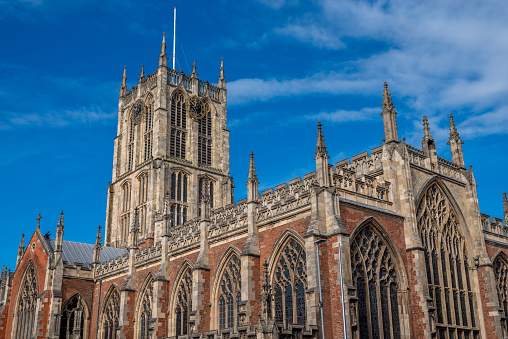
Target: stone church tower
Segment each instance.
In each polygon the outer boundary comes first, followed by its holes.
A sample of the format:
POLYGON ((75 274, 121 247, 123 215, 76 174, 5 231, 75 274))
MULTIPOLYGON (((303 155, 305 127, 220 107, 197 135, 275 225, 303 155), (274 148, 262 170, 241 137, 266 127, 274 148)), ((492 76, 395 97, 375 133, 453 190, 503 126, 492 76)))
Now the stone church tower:
POLYGON ((225 207, 233 202, 233 185, 229 168, 229 131, 227 127, 227 92, 222 61, 217 86, 198 79, 195 62, 190 76, 167 67, 166 45, 164 36, 157 70, 145 77, 143 65, 137 86, 128 91, 126 83, 127 79, 125 68, 119 98, 117 135, 114 141, 114 151, 112 181, 109 185, 105 237, 107 246, 127 247, 129 230, 135 221, 139 232, 139 241, 148 245, 160 240, 161 230, 155 226, 167 205, 171 218, 171 226, 182 225, 199 215, 199 202, 205 188, 211 200, 211 208, 225 207))

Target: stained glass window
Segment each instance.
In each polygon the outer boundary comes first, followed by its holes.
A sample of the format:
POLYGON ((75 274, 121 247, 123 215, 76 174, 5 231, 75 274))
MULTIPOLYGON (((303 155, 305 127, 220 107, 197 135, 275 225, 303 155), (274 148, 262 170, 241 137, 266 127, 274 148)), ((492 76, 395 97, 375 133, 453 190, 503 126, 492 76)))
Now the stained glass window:
POLYGON ((221 329, 233 329, 235 332, 239 324, 239 306, 241 302, 241 262, 239 258, 236 254, 232 254, 226 263, 220 280, 218 293, 219 301, 219 324, 221 329))
POLYGON ((305 324, 306 319, 305 312, 305 291, 307 287, 306 255, 305 250, 299 242, 292 238, 288 238, 284 244, 276 262, 272 285, 275 294, 274 299, 275 321, 283 326, 287 327, 291 324, 305 324))
MULTIPOLYGON (((508 317, 508 259, 502 255, 498 255, 493 263, 497 289, 500 305, 504 312, 505 318, 508 317)), ((508 320, 505 319, 503 325, 508 332, 508 320)), ((471 310, 471 318, 473 318, 473 310, 471 310)), ((472 300, 472 295, 470 294, 468 298, 472 300)))
POLYGON ((183 273, 180 280, 178 284, 178 288, 176 298, 176 330, 176 336, 185 335, 189 333, 188 317, 192 309, 192 301, 191 297, 192 289, 192 272, 190 267, 187 267, 183 273))
POLYGON ((141 328, 140 335, 141 333, 140 339, 149 339, 149 335, 150 321, 152 317, 153 290, 153 284, 151 281, 145 286, 147 286, 144 292, 142 302, 140 306, 141 307, 139 311, 140 313, 140 324, 141 328))
POLYGON ((83 330, 85 326, 84 321, 85 320, 84 307, 85 307, 84 302, 80 295, 76 294, 71 299, 67 301, 62 310, 60 321, 60 339, 72 338, 76 330, 80 333, 80 338, 83 338, 83 330))
POLYGON ((469 332, 475 334, 478 330, 475 326, 473 298, 466 297, 471 293, 469 271, 467 260, 465 240, 461 234, 459 220, 453 207, 438 184, 434 183, 424 192, 417 210, 417 218, 419 231, 425 250, 431 252, 438 251, 441 263, 439 266, 435 260, 430 261, 433 277, 428 274, 429 291, 436 291, 430 294, 436 308, 436 315, 438 337, 445 337, 449 335, 457 335, 452 326, 462 326, 465 333, 469 332), (467 290, 464 290, 464 277, 466 281, 467 290), (468 315, 473 318, 468 320, 468 315))
POLYGON ((15 339, 28 339, 33 337, 32 333, 35 325, 36 307, 37 303, 38 291, 36 272, 33 264, 30 264, 25 271, 25 275, 19 289, 19 293, 17 305, 15 313, 16 315, 16 326, 15 339))
POLYGON ((103 318, 102 322, 103 324, 103 339, 116 339, 116 330, 119 324, 120 300, 120 294, 115 288, 110 294, 107 300, 104 305, 103 312, 103 318))
MULTIPOLYGON (((351 240, 351 251, 353 280, 358 298, 358 312, 359 326, 357 330, 360 338, 372 339, 381 337, 388 338, 400 338, 400 328, 398 312, 397 283, 397 274, 391 252, 373 226, 368 225, 359 232, 355 238, 351 240)), ((431 255, 433 261, 435 256, 431 255)))

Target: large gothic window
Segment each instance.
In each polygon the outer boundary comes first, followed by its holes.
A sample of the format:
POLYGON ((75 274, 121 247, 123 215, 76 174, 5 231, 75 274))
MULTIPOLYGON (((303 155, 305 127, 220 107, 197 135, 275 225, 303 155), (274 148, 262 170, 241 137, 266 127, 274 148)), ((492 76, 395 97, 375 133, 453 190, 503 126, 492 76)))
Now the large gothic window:
POLYGON ((460 229, 464 226, 459 223, 456 213, 442 190, 437 183, 433 183, 427 190, 421 199, 417 212, 418 227, 424 248, 424 252, 429 290, 429 295, 433 299, 436 310, 434 315, 438 334, 438 338, 452 338, 461 337, 470 338, 478 335, 478 325, 474 303, 474 296, 471 286, 471 281, 464 237, 460 234, 460 229))
POLYGON ((150 160, 152 156, 152 150, 153 128, 153 100, 149 99, 145 106, 145 110, 144 133, 144 161, 150 160))
POLYGON ((496 280, 497 289, 499 300, 500 305, 504 313, 505 319, 503 325, 504 329, 508 334, 508 322, 506 318, 508 315, 508 260, 500 255, 498 255, 493 263, 496 280))
POLYGON ((354 316, 358 321, 357 326, 352 330, 362 339, 392 338, 397 339, 401 338, 399 315, 398 296, 399 287, 395 262, 386 244, 373 228, 369 225, 361 230, 351 242, 351 260, 353 281, 358 299, 358 314, 354 316))
POLYGON ((121 203, 122 207, 122 212, 120 217, 121 235, 121 243, 127 243, 130 221, 131 196, 131 182, 125 182, 121 187, 122 197, 121 195, 122 201, 121 203))
POLYGON ((274 298, 274 306, 275 322, 286 328, 292 324, 306 325, 306 310, 305 291, 307 287, 306 254, 305 250, 301 244, 293 238, 289 237, 286 241, 275 263, 272 286, 274 298))
POLYGON ((147 219, 148 185, 148 174, 146 173, 141 174, 138 179, 139 181, 139 194, 138 207, 139 215, 140 231, 141 235, 145 235, 147 231, 147 219))
POLYGON ((150 323, 152 316, 153 291, 153 284, 151 280, 146 286, 145 292, 144 292, 140 306, 139 315, 139 327, 140 339, 150 339, 150 323))
POLYGON ((32 334, 34 329, 35 324, 36 310, 38 291, 36 272, 33 264, 30 264, 26 270, 24 279, 20 286, 18 294, 19 295, 17 303, 16 313, 16 324, 15 339, 27 339, 32 338, 32 334))
POLYGON ((237 255, 233 254, 227 262, 220 280, 218 294, 219 312, 219 326, 220 330, 229 329, 236 331, 238 327, 239 317, 239 309, 241 301, 241 263, 239 258, 237 255))
POLYGON ((171 174, 171 181, 170 185, 171 189, 171 205, 170 209, 171 219, 171 227, 182 224, 186 222, 188 218, 188 186, 189 176, 184 172, 180 171, 176 171, 171 174))
POLYGON ((76 294, 69 300, 63 308, 60 321, 60 339, 65 339, 74 338, 74 334, 79 334, 79 338, 83 338, 83 333, 85 326, 85 305, 84 301, 80 296, 76 294))
POLYGON ((175 308, 176 320, 176 337, 189 334, 189 317, 192 310, 192 271, 190 267, 187 267, 180 280, 176 296, 175 308))
POLYGON ((114 289, 107 300, 103 309, 102 332, 102 339, 117 339, 117 329, 119 325, 120 300, 120 296, 117 290, 114 289))
POLYGON ((212 138, 212 116, 210 106, 208 102, 204 102, 202 108, 205 113, 204 117, 198 121, 198 162, 199 164, 211 166, 211 160, 212 138))
POLYGON ((186 145, 186 120, 187 116, 185 99, 182 93, 178 93, 174 95, 171 101, 170 126, 170 143, 169 147, 170 151, 170 156, 185 159, 186 145))

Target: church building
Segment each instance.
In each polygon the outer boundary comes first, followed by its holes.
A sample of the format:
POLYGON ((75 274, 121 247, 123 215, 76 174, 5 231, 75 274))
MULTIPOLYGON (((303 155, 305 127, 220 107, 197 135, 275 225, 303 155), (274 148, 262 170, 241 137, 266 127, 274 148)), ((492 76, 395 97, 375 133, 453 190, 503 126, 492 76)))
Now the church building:
POLYGON ((113 170, 106 203, 106 224, 98 229, 95 245, 65 240, 64 214, 60 215, 54 239, 41 231, 40 218, 32 235, 22 236, 15 269, 3 268, 0 277, 0 339, 152 339, 161 338, 252 339, 303 338, 392 339, 429 338, 446 339, 508 339, 508 200, 504 192, 504 219, 493 218, 480 212, 473 169, 464 167, 463 144, 451 114, 449 142, 452 160, 438 156, 427 118, 423 116, 422 148, 410 145, 398 136, 395 108, 387 84, 379 87, 383 97, 379 124, 384 126, 384 140, 379 146, 330 165, 325 139, 326 128, 318 123, 315 154, 301 154, 315 159, 315 171, 260 192, 254 156, 251 152, 246 181, 247 197, 235 201, 233 180, 230 171, 226 81, 222 61, 217 84, 198 79, 195 62, 191 75, 169 68, 164 38, 156 72, 145 75, 143 67, 137 86, 127 89, 125 69, 120 90, 117 134, 114 140, 113 170))

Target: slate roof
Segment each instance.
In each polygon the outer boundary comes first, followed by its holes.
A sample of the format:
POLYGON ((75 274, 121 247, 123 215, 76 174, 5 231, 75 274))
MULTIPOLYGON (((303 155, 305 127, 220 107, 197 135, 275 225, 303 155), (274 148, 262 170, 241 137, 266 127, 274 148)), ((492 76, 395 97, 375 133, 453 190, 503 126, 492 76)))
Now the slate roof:
MULTIPOLYGON (((63 241, 62 247, 63 255, 63 260, 67 262, 69 265, 73 265, 76 263, 82 263, 83 267, 87 267, 93 263, 93 256, 94 244, 89 244, 64 240, 63 241)), ((128 251, 124 249, 103 246, 101 252, 101 262, 105 262, 117 257, 128 253, 128 251)), ((47 238, 45 239, 49 246, 54 253, 55 245, 55 239, 47 238)))

